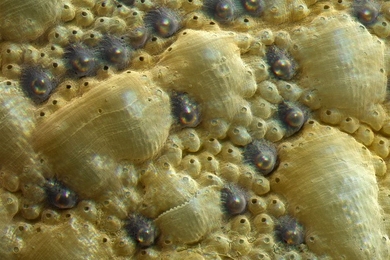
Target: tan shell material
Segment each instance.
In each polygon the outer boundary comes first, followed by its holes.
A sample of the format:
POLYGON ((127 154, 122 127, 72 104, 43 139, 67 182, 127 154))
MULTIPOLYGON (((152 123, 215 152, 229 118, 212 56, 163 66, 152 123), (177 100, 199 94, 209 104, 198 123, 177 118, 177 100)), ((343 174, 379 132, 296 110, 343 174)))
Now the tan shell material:
POLYGON ((177 91, 184 91, 194 96, 195 100, 202 105, 202 116, 203 120, 218 118, 222 118, 230 120, 239 113, 241 108, 240 104, 243 97, 249 97, 254 94, 256 87, 254 76, 250 69, 248 69, 240 58, 240 52, 234 40, 234 33, 185 30, 181 34, 176 42, 171 45, 162 55, 157 67, 152 71, 156 81, 161 82, 162 87, 173 89, 177 91))
POLYGON ((185 244, 190 244, 198 241, 208 234, 210 232, 217 229, 221 225, 222 217, 222 209, 220 193, 217 187, 210 186, 200 190, 193 198, 183 205, 164 213, 157 218, 155 222, 161 232, 160 241, 170 241, 174 243, 185 244))
POLYGON ((276 0, 274 1, 266 1, 264 8, 265 10, 264 15, 264 19, 269 22, 278 24, 289 21, 295 21, 300 20, 306 17, 310 12, 305 2, 309 2, 311 1, 297 0, 276 0))
POLYGON ((4 81, 0 83, 1 98, 0 96, 0 129, 1 133, 0 138, 1 147, 0 152, 0 161, 1 169, 4 180, 4 187, 13 192, 19 190, 19 181, 17 178, 29 176, 29 181, 39 181, 39 177, 38 168, 35 161, 37 158, 30 143, 32 135, 36 125, 36 121, 33 112, 33 105, 16 86, 12 81, 4 81))
POLYGON ((4 0, 0 2, 0 16, 2 20, 0 24, 0 39, 18 41, 35 40, 45 32, 48 27, 53 25, 60 18, 61 12, 61 1, 57 0, 4 0))
POLYGON ((382 102, 385 97, 387 80, 385 71, 384 54, 384 44, 376 37, 371 35, 365 27, 353 20, 350 16, 332 13, 332 15, 318 17, 307 27, 301 27, 293 32, 291 37, 294 43, 292 51, 297 58, 301 71, 301 83, 303 87, 316 90, 323 108, 336 108, 350 116, 353 116, 371 125, 374 129, 379 130, 383 122, 383 109, 378 103, 382 102))
POLYGON ((172 168, 171 170, 168 165, 166 170, 162 169, 160 170, 154 169, 145 173, 141 178, 141 183, 145 186, 141 211, 144 215, 151 218, 155 218, 164 212, 170 209, 183 204, 192 198, 199 188, 197 182, 187 175, 176 173, 172 168), (158 194, 165 194, 162 196, 158 194))
POLYGON ((4 0, 0 7, 0 259, 206 259, 373 260, 389 260, 390 236, 390 140, 390 100, 386 84, 390 68, 390 5, 383 0, 223 0, 103 0, 36 0, 16 1, 4 0), (256 139, 267 139, 279 147, 279 166, 267 176, 261 176, 244 152, 246 145, 256 139), (31 66, 40 67, 54 77, 53 88, 47 100, 35 104, 23 91, 28 90, 24 80, 28 77, 30 87, 41 87, 46 79, 24 73, 31 66), (69 45, 79 43, 91 50, 96 71, 81 78, 70 72, 71 67, 90 64, 91 59, 82 55, 77 59, 69 54, 69 45), (185 92, 200 110, 199 124, 184 127, 176 118, 191 122, 190 103, 175 107, 174 92, 185 92), (71 209, 57 209, 50 203, 67 195, 66 189, 75 191, 79 198, 71 209), (301 118, 284 107, 300 107, 308 121, 321 119, 322 126, 312 121, 288 138, 292 128, 301 124, 301 118), (59 194, 48 194, 44 187, 45 178, 57 178, 65 185, 59 194), (174 11, 181 24, 170 37, 162 38, 160 32, 177 28, 169 19, 174 11), (122 61, 123 47, 129 48, 125 69, 119 71, 114 63, 122 61), (279 220, 286 214, 297 220, 305 230, 304 234, 290 222, 279 220), (220 195, 223 187, 236 187, 241 196, 220 195), (173 10, 151 20, 144 19, 160 8, 173 10), (140 215, 141 222, 129 226, 129 215, 140 215), (108 36, 120 40, 117 46, 106 46, 108 36), (302 240, 292 238, 291 227, 306 239, 298 245, 302 240), (223 13, 210 5, 225 3, 223 13), (247 207, 242 211, 242 193, 247 207), (155 226, 144 229, 150 220, 155 226), (225 22, 219 18, 227 14, 225 22))
POLYGON ((41 225, 40 229, 41 231, 29 236, 28 242, 25 247, 22 247, 19 255, 21 259, 65 259, 69 260, 78 259, 85 259, 92 258, 96 259, 107 258, 112 254, 111 248, 108 246, 109 242, 108 238, 96 230, 92 225, 75 221, 70 223, 66 223, 54 226, 41 225))
POLYGON ((311 250, 318 254, 325 254, 334 258, 357 259, 385 259, 389 254, 389 247, 382 238, 386 238, 382 224, 381 209, 378 203, 378 190, 372 158, 368 149, 346 134, 327 126, 322 126, 314 121, 309 121, 304 127, 302 135, 290 142, 279 144, 279 157, 281 164, 272 177, 271 186, 273 190, 284 195, 288 202, 289 209, 306 228, 306 243, 311 250))
POLYGON ((34 145, 36 150, 52 165, 56 175, 61 179, 67 181, 76 191, 85 196, 90 196, 112 185, 112 190, 118 189, 115 176, 116 162, 126 159, 135 162, 140 162, 153 156, 160 150, 168 135, 171 123, 169 97, 161 90, 152 86, 147 77, 135 72, 125 72, 97 85, 81 97, 56 111, 40 124, 35 132, 34 145))

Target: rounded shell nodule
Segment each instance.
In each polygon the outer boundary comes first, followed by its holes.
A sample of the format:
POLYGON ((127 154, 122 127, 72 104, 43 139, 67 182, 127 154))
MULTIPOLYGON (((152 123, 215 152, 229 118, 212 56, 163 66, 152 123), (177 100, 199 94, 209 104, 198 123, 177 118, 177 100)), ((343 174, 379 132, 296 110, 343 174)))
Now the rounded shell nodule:
POLYGON ((390 162, 390 104, 388 79, 390 67, 390 2, 382 0, 319 1, 315 0, 278 1, 250 0, 2 0, 0 4, 0 235, 0 259, 301 259, 388 260, 390 255, 390 176, 387 169, 390 162))

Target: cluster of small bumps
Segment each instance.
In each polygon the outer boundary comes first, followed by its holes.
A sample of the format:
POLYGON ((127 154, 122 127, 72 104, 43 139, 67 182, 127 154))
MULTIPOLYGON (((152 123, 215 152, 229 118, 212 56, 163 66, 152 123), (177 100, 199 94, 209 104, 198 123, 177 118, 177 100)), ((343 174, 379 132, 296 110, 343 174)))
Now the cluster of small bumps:
POLYGON ((0 166, 0 259, 276 259, 390 259, 390 176, 387 172, 390 150, 390 109, 387 91, 387 76, 389 69, 390 3, 371 0, 338 1, 188 0, 158 1, 144 0, 37 0, 17 1, 5 0, 0 5, 0 166))

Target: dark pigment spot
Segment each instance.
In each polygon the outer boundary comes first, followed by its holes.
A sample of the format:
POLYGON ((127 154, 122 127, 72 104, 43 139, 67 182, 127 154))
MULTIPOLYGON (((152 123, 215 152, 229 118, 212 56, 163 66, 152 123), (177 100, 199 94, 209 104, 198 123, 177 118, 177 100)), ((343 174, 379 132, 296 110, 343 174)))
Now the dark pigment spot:
POLYGON ((353 3, 353 10, 354 14, 362 24, 367 25, 369 25, 375 22, 376 22, 377 18, 379 14, 380 6, 376 1, 364 0, 355 0, 353 3))
POLYGON ((306 121, 307 120, 307 116, 306 111, 297 106, 295 106, 285 102, 282 102, 278 107, 278 116, 281 123, 286 132, 285 136, 287 137, 292 135, 300 130, 303 125, 306 121))
POLYGON ((246 146, 244 151, 244 155, 245 161, 254 166, 257 170, 259 172, 263 175, 267 175, 271 173, 276 167, 278 163, 277 152, 275 147, 272 143, 265 140, 256 140, 246 146))
POLYGON ((230 22, 234 20, 239 14, 239 8, 238 3, 232 0, 206 0, 204 3, 204 7, 207 13, 215 19, 220 22, 230 22))
POLYGON ((263 9, 263 1, 261 0, 241 0, 241 2, 243 6, 247 13, 248 13, 253 16, 258 16, 262 13, 263 9))
POLYGON ((41 68, 37 66, 33 66, 31 67, 27 67, 22 70, 20 83, 26 95, 36 103, 41 103, 49 98, 50 94, 55 87, 55 84, 48 71, 46 71, 41 68))
POLYGON ((99 51, 103 61, 117 68, 117 69, 122 70, 126 68, 129 62, 130 56, 130 52, 129 48, 125 45, 124 41, 119 38, 115 36, 110 35, 106 35, 108 36, 105 36, 100 45, 99 51))
POLYGON ((75 192, 66 187, 64 184, 57 180, 51 179, 50 179, 46 182, 45 187, 45 189, 47 197, 48 202, 53 206, 60 209, 67 209, 72 208, 77 204, 78 198, 78 197, 75 192))
POLYGON ((274 45, 269 47, 266 54, 267 60, 272 72, 275 76, 276 77, 283 80, 289 80, 293 78, 295 76, 297 67, 295 60, 285 51, 274 45))
POLYGON ((183 127, 196 127, 200 123, 201 115, 199 105, 186 93, 178 92, 174 92, 171 96, 172 113, 178 124, 179 124, 183 127))
POLYGON ((137 244, 142 247, 147 247, 153 245, 155 240, 157 236, 157 230, 153 223, 153 221, 145 217, 138 214, 131 214, 127 220, 126 221, 125 229, 128 235, 133 239, 134 239, 137 244))
POLYGON ((225 211, 230 215, 235 215, 243 213, 246 209, 247 203, 246 197, 244 191, 237 187, 233 185, 227 185, 229 186, 223 188, 221 191, 221 200, 225 211))
POLYGON ((289 245, 298 245, 304 243, 304 228, 293 218, 287 215, 281 217, 277 220, 277 224, 275 228, 275 233, 277 238, 285 243, 289 245))
POLYGON ((66 50, 64 58, 67 62, 71 73, 69 75, 74 76, 81 78, 87 76, 95 76, 98 63, 95 56, 95 52, 84 45, 80 43, 77 44, 73 44, 69 46, 66 50))
POLYGON ((145 23, 148 28, 152 28, 155 33, 161 37, 166 38, 170 37, 178 31, 180 27, 181 23, 181 19, 178 13, 172 10, 167 8, 162 7, 151 11, 146 14, 145 19, 145 23))

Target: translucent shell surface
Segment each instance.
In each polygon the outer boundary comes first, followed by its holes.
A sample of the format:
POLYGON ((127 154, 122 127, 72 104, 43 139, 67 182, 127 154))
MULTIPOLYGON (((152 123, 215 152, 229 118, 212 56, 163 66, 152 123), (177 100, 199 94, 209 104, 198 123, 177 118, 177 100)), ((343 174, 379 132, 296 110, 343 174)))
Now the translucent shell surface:
MULTIPOLYGON (((0 154, 0 160, 1 170, 5 178, 8 176, 14 178, 30 175, 28 174, 36 175, 36 156, 30 144, 33 132, 36 125, 36 121, 33 112, 34 107, 32 102, 24 96, 23 92, 19 89, 10 81, 4 81, 0 83, 1 96, 0 97, 0 141, 1 145, 0 154)), ((19 181, 12 182, 8 178, 5 184, 4 182, 4 187, 11 191, 16 191, 19 187, 19 181)))
POLYGON ((315 89, 323 107, 328 108, 337 108, 348 115, 353 116, 369 124, 377 130, 381 127, 381 122, 377 122, 373 115, 378 114, 377 118, 381 118, 382 109, 379 105, 385 98, 387 81, 385 72, 384 53, 384 44, 378 39, 370 34, 366 28, 347 15, 333 14, 333 16, 316 18, 308 27, 302 27, 295 31, 292 36, 295 48, 292 50, 299 63, 302 75, 301 85, 306 88, 315 89))
POLYGON ((109 242, 108 238, 91 225, 84 223, 73 217, 73 219, 67 223, 52 226, 48 225, 41 225, 38 232, 34 230, 25 236, 28 246, 26 246, 19 248, 21 258, 26 259, 69 259, 108 258, 112 253, 112 249, 103 244, 109 242))
POLYGON ((190 177, 179 173, 175 173, 172 169, 164 171, 155 169, 157 170, 147 171, 140 179, 141 183, 145 186, 142 207, 142 211, 144 215, 151 218, 155 218, 162 213, 170 209, 183 204, 193 197, 199 188, 197 182, 190 177), (157 194, 164 194, 164 196, 160 196, 157 194))
POLYGON ((218 229, 221 223, 223 213, 222 209, 220 193, 217 187, 210 186, 200 190, 193 198, 183 205, 175 208, 162 214, 155 220, 156 224, 161 232, 161 241, 170 241, 174 243, 185 244, 193 243, 198 241, 211 231, 218 229))
POLYGON ((57 0, 5 0, 0 2, 0 16, 3 20, 0 24, 0 39, 19 41, 34 40, 40 36, 61 17, 61 1, 57 0))
POLYGON ((157 81, 162 83, 162 87, 173 89, 177 91, 186 92, 195 98, 198 103, 202 104, 202 120, 216 118, 221 118, 232 119, 241 109, 240 103, 243 97, 249 97, 253 95, 256 89, 256 85, 254 77, 250 69, 246 67, 240 57, 240 51, 234 41, 234 34, 222 32, 211 32, 187 30, 182 32, 178 39, 168 50, 164 52, 158 65, 153 71, 157 81), (196 78, 192 75, 200 75, 196 78))
POLYGON ((52 166, 59 179, 68 178, 73 183, 69 186, 79 193, 80 189, 85 194, 91 194, 85 191, 85 187, 95 192, 102 188, 116 178, 111 178, 115 171, 114 163, 125 159, 135 162, 140 162, 152 157, 159 151, 166 139, 171 125, 170 105, 168 95, 151 84, 147 77, 135 72, 125 72, 96 85, 81 97, 69 104, 61 108, 43 120, 35 132, 34 144, 35 148, 52 166))
POLYGON ((340 257, 347 259, 368 258, 385 259, 389 252, 387 246, 383 241, 384 233, 382 225, 381 209, 378 203, 378 188, 375 176, 375 171, 373 158, 367 148, 358 143, 351 137, 333 128, 320 125, 314 121, 309 121, 302 131, 302 135, 290 142, 280 144, 279 155, 282 163, 278 169, 272 176, 271 189, 285 196, 288 201, 290 210, 293 214, 306 228, 306 243, 310 250, 320 255, 326 254, 336 259, 340 257))

